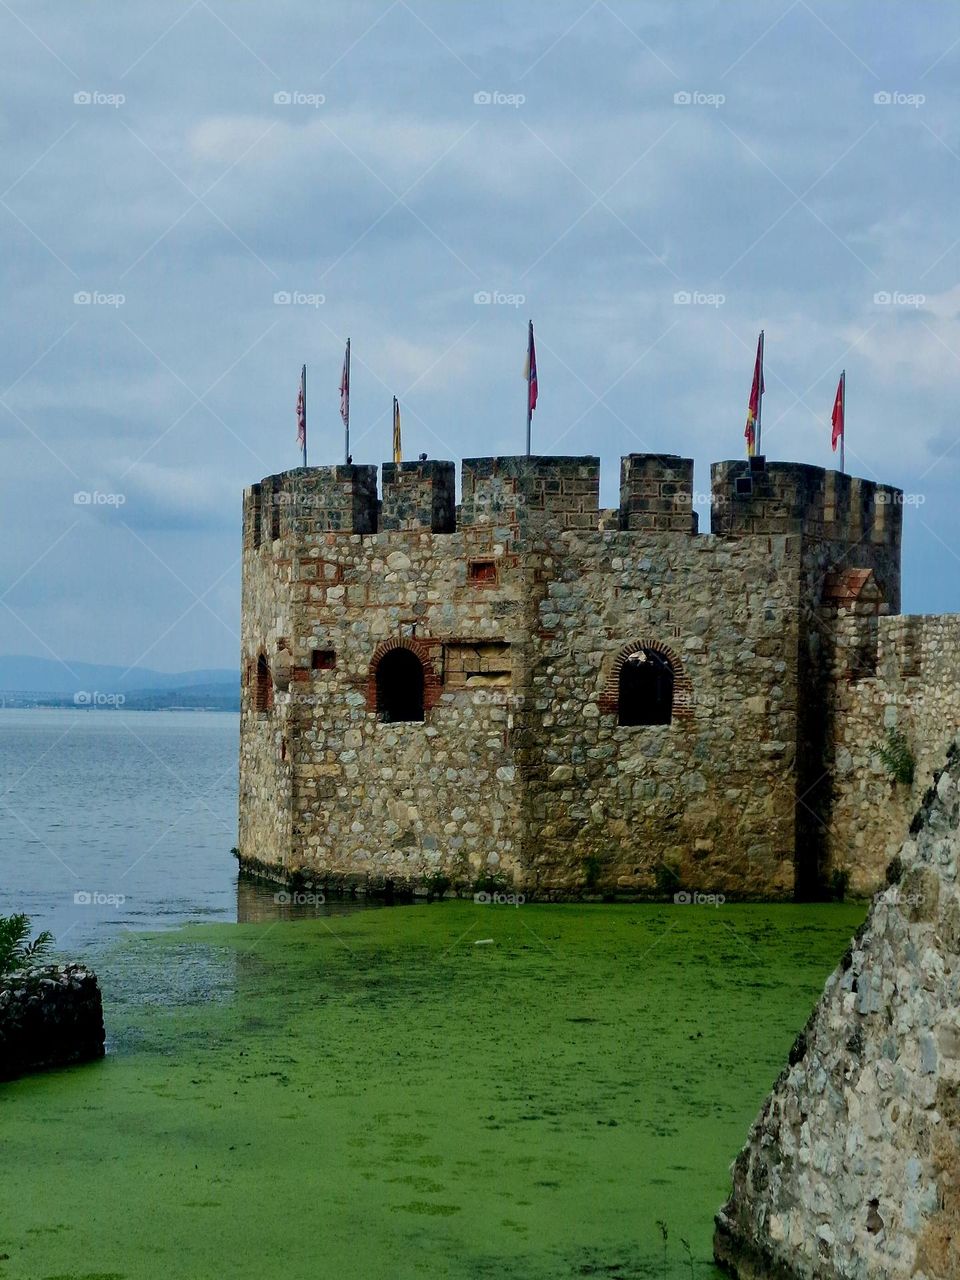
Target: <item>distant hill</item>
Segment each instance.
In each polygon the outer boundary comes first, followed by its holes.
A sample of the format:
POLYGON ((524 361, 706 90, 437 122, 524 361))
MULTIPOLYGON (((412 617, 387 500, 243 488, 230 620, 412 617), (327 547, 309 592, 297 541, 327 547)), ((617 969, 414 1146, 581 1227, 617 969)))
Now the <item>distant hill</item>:
POLYGON ((190 691, 192 695, 205 694, 220 696, 235 691, 239 695, 239 671, 234 669, 203 669, 174 673, 157 671, 147 668, 100 665, 68 660, 64 663, 49 659, 21 656, 0 656, 0 692, 62 695, 72 699, 79 692, 120 693, 139 696, 160 691, 190 691))

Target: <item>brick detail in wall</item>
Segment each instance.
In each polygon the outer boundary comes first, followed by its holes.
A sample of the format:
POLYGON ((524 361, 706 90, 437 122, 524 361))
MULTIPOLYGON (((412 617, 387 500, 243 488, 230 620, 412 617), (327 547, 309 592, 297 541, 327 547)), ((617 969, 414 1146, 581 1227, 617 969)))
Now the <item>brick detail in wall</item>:
POLYGON ((642 649, 659 654, 669 663, 674 676, 672 714, 674 719, 687 719, 693 716, 693 691, 691 682, 679 657, 670 647, 655 639, 641 638, 626 645, 618 652, 609 671, 599 702, 600 714, 617 715, 618 711, 620 674, 624 663, 630 655, 642 649))
POLYGON ((377 645, 370 666, 365 688, 367 709, 375 712, 377 708, 377 669, 380 662, 387 653, 398 648, 404 648, 413 652, 419 660, 423 668, 424 676, 424 712, 429 711, 437 704, 442 693, 442 682, 432 659, 439 651, 439 643, 429 644, 419 639, 394 637, 377 645))

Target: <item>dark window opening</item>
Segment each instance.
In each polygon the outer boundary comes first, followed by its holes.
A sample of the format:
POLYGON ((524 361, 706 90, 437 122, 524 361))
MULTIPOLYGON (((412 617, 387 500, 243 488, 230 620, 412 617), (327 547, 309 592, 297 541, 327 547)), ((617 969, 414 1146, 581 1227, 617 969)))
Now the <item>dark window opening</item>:
POLYGON ((274 541, 280 537, 280 494, 277 492, 271 492, 271 537, 274 541))
POLYGON ((752 477, 737 477, 735 483, 735 491, 737 496, 742 497, 752 496, 753 490, 753 482, 752 477))
POLYGON ((314 670, 331 670, 335 668, 336 664, 336 655, 334 650, 326 649, 322 650, 313 650, 311 658, 311 668, 314 670))
POLYGON ((495 583, 497 579, 497 571, 496 562, 492 560, 477 560, 469 563, 468 568, 469 581, 481 583, 495 583))
POLYGON ((654 650, 642 649, 626 657, 620 671, 618 701, 618 724, 627 726, 669 724, 672 717, 674 674, 668 660, 654 650))
POLYGON ((398 648, 389 651, 379 662, 376 673, 377 713, 384 722, 412 722, 424 720, 424 671, 420 660, 410 649, 398 648))
POLYGON ((267 712, 273 708, 273 683, 268 662, 262 653, 257 660, 254 706, 256 712, 267 712))

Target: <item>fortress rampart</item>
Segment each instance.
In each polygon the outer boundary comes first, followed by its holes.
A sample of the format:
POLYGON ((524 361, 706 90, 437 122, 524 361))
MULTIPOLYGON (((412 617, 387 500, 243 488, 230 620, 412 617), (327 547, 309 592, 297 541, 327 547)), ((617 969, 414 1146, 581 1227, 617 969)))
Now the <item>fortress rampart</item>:
POLYGON ((857 866, 846 868, 857 887, 869 887, 884 870, 871 821, 858 812, 854 783, 886 798, 896 848, 907 824, 907 806, 864 742, 846 774, 843 736, 855 721, 873 736, 882 692, 853 694, 841 672, 852 626, 861 652, 898 620, 902 494, 889 486, 791 463, 723 462, 712 467, 712 533, 698 532, 692 459, 639 453, 622 459, 619 509, 601 510, 597 457, 500 457, 463 460, 457 506, 454 463, 435 460, 383 465, 381 498, 372 465, 299 469, 267 478, 245 491, 240 862, 282 879, 302 870, 331 887, 470 887, 489 878, 545 897, 661 894, 670 887, 770 897, 821 893, 844 858, 840 843, 858 833, 857 866), (842 595, 856 573, 856 609, 842 595))

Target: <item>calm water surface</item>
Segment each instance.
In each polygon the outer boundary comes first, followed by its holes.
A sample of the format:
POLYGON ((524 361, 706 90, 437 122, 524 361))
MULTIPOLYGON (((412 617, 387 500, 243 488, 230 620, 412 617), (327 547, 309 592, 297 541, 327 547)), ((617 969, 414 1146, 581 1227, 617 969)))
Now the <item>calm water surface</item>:
POLYGON ((230 852, 237 840, 237 782, 239 715, 231 713, 0 710, 0 914, 23 911, 56 935, 58 948, 74 956, 90 955, 128 930, 167 928, 188 922, 249 920, 291 913, 275 909, 272 889, 237 881, 236 863, 230 852))

